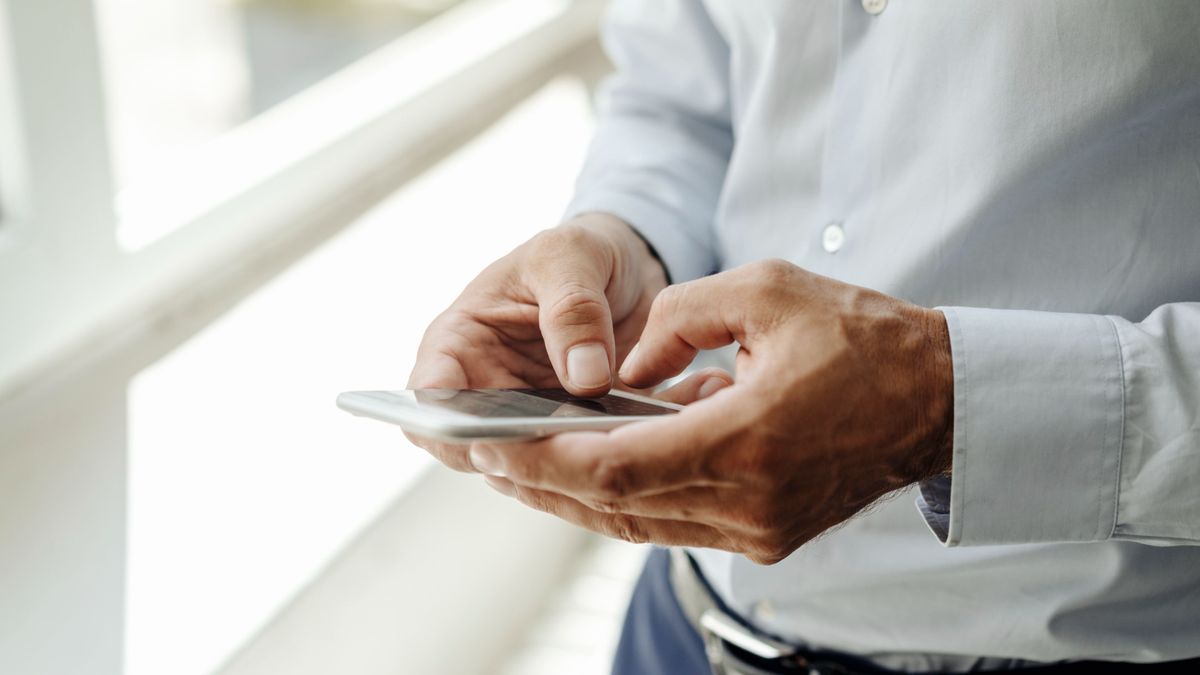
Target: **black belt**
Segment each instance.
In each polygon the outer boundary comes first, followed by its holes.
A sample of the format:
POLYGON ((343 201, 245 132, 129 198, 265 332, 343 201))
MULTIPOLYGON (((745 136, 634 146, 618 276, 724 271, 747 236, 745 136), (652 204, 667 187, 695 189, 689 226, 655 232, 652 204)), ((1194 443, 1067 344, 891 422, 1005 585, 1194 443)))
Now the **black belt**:
MULTIPOLYGON (((707 656, 714 675, 902 675, 895 671, 882 668, 868 661, 847 654, 802 649, 756 630, 726 611, 707 585, 691 557, 682 549, 672 548, 671 553, 670 579, 676 598, 684 614, 703 639, 707 656)), ((1100 675, 1140 673, 1153 673, 1157 675, 1186 674, 1191 675, 1200 672, 1200 658, 1181 661, 1145 664, 1116 662, 1082 661, 1008 670, 989 670, 988 674, 1039 675, 1100 675)))

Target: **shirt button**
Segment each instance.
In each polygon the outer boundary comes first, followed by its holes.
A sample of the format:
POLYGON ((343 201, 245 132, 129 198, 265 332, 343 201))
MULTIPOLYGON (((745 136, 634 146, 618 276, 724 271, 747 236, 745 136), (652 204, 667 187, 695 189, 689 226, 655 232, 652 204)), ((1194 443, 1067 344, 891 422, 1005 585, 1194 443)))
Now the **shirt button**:
POLYGON ((776 615, 776 611, 774 606, 769 600, 760 600, 755 606, 755 612, 756 618, 767 621, 771 621, 775 619, 776 615))
POLYGON ((862 7, 868 14, 875 15, 879 15, 887 6, 889 0, 861 0, 862 7))
POLYGON ((825 251, 829 253, 836 253, 841 249, 845 241, 845 233, 841 225, 837 223, 832 223, 825 228, 822 234, 822 245, 825 251))

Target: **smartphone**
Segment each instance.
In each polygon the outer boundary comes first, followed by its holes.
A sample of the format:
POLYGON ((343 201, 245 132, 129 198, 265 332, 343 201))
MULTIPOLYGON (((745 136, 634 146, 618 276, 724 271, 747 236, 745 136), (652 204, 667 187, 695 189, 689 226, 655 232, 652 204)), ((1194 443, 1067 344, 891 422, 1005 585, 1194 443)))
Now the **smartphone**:
POLYGON ((358 391, 341 393, 337 399, 337 406, 351 413, 395 424, 416 435, 450 441, 533 439, 568 431, 607 430, 630 423, 676 413, 683 407, 650 398, 615 390, 606 395, 595 398, 576 397, 561 389, 419 389, 395 391, 358 391))

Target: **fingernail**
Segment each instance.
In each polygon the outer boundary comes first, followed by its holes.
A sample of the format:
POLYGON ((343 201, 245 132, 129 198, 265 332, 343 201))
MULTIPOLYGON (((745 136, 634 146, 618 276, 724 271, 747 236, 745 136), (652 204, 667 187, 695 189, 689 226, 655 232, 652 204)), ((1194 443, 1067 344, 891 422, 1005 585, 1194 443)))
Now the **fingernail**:
POLYGON ((634 360, 639 348, 640 343, 636 343, 627 355, 620 369, 619 375, 624 379, 627 378, 630 373, 631 368, 631 364, 634 360))
POLYGON ((703 399, 708 397, 715 393, 727 385, 728 384, 719 378, 713 377, 706 380, 700 387, 698 391, 698 398, 703 399))
POLYGON ((481 473, 491 476, 502 477, 505 475, 502 463, 498 454, 493 450, 485 446, 473 445, 469 451, 469 459, 473 467, 481 473))
POLYGON ((485 476, 484 480, 491 488, 508 497, 515 497, 516 492, 514 484, 507 479, 494 476, 485 476))
POLYGON ((590 389, 607 386, 611 381, 611 373, 607 353, 602 345, 595 343, 590 343, 571 348, 567 354, 567 376, 570 383, 579 388, 590 389))

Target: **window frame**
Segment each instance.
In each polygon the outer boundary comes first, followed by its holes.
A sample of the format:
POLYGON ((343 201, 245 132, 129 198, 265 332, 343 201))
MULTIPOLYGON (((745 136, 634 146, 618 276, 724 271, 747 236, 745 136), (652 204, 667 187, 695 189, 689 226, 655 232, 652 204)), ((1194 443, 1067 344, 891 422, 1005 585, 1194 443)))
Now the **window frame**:
MULTIPOLYGON (((34 3, 0 0, 8 16, 13 42, 18 135, 26 140, 16 175, 22 177, 19 223, 12 230, 9 251, 0 250, 0 308, 20 330, 0 338, 0 403, 50 373, 106 358, 95 352, 97 342, 119 349, 165 323, 202 325, 243 295, 492 122, 552 76, 596 60, 596 28, 604 3, 600 0, 472 0, 443 14, 388 46, 219 140, 220 159, 177 183, 215 183, 222 169, 272 147, 286 147, 289 132, 323 118, 327 125, 284 159, 258 163, 248 180, 207 194, 182 192, 165 201, 184 205, 176 209, 149 209, 141 217, 174 220, 182 224, 148 244, 121 247, 97 38, 91 0, 34 3), (485 40, 436 79, 408 89, 386 87, 392 74, 425 57, 420 51, 462 25, 472 25, 485 40), (75 27, 71 39, 39 40, 59 20, 75 27), (343 105, 347 91, 376 91, 353 106, 343 105), (55 303, 23 303, 31 291, 54 298, 55 303), (525 23, 504 20, 516 8, 536 19, 525 23), (50 86, 25 87, 35 73, 50 86), (49 60, 56 65, 49 77, 37 69, 49 60)), ((137 203, 138 186, 131 186, 124 204, 137 203)))

